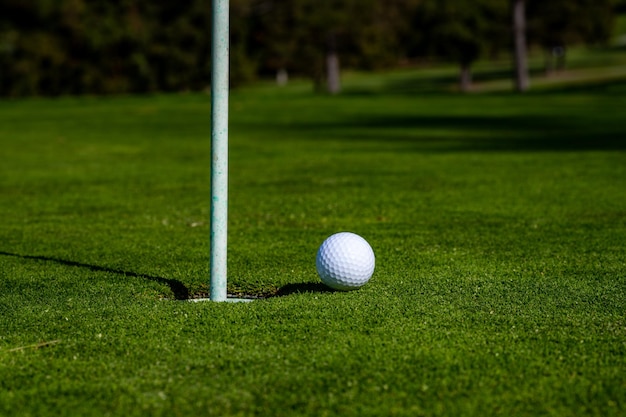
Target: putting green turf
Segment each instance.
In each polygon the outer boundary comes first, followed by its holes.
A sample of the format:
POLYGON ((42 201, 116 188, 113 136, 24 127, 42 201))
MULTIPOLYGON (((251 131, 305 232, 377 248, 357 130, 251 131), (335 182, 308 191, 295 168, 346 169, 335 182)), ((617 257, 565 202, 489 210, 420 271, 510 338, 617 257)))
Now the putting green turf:
POLYGON ((3 101, 0 105, 0 401, 1 415, 273 415, 535 416, 624 415, 626 404, 626 130, 623 113, 624 83, 617 81, 584 89, 535 92, 527 95, 495 94, 460 95, 420 91, 430 80, 409 72, 348 79, 345 94, 337 97, 315 96, 298 83, 281 90, 263 86, 234 92, 231 99, 229 291, 273 297, 245 304, 188 303, 176 300, 206 293, 208 280, 209 186, 209 98, 203 95, 3 101), (315 274, 314 254, 325 237, 342 229, 359 233, 370 242, 378 258, 373 280, 358 292, 338 293, 324 291, 315 274))

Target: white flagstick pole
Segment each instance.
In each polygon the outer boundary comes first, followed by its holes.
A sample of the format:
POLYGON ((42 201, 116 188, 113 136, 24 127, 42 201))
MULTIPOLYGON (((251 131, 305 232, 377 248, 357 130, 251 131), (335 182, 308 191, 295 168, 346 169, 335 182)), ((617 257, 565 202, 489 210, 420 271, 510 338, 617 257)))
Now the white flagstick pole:
POLYGON ((228 144, 229 70, 229 0, 212 0, 212 48, 211 63, 212 67, 211 80, 211 189, 210 262, 210 300, 215 301, 226 301, 227 297, 227 229, 228 207, 228 144))

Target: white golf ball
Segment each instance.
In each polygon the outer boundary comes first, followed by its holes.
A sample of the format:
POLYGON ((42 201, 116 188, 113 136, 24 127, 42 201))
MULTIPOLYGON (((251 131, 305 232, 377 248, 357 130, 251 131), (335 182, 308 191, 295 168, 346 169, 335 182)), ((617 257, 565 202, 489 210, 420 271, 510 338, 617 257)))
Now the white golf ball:
POLYGON ((375 256, 373 250, 366 240, 356 234, 348 232, 342 232, 331 235, 324 241, 317 252, 316 263, 317 271, 323 283, 334 289, 345 291, 358 289, 369 281, 374 271, 375 265, 375 256))

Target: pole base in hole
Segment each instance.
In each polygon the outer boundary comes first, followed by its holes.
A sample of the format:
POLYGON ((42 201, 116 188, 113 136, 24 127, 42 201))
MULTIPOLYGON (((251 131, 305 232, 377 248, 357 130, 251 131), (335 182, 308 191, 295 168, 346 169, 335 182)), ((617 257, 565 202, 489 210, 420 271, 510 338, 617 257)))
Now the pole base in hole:
MULTIPOLYGON (((226 302, 233 303, 246 302, 250 302, 255 301, 255 299, 243 298, 228 298, 222 301, 215 301, 218 302, 226 302)), ((209 298, 196 298, 194 299, 189 299, 186 301, 191 302, 197 302, 214 301, 209 298)))

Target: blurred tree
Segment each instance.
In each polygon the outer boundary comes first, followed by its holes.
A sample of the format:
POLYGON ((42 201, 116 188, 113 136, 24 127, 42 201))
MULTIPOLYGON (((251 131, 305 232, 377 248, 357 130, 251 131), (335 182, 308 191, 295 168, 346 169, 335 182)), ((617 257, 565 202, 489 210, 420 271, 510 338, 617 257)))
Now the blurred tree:
POLYGON ((327 81, 327 90, 333 94, 340 91, 339 54, 345 45, 345 38, 349 33, 348 26, 352 11, 358 0, 330 0, 322 2, 314 0, 285 0, 281 1, 261 0, 256 3, 259 14, 257 34, 262 33, 262 43, 266 52, 266 63, 276 71, 285 70, 292 70, 303 73, 312 78, 316 89, 320 91, 325 80, 327 81))
POLYGON ((340 90, 340 78, 339 73, 340 61, 350 67, 365 68, 379 68, 396 64, 406 53, 403 43, 410 30, 408 17, 418 0, 332 0, 321 2, 314 0, 256 0, 252 22, 253 43, 260 52, 261 69, 276 72, 294 71, 312 78, 316 90, 325 89, 333 94, 340 90))
POLYGON ((515 86, 517 91, 522 92, 526 91, 529 86, 529 79, 527 59, 526 30, 526 0, 512 0, 513 31, 514 45, 515 79, 515 86))
MULTIPOLYGON (((258 59, 258 51, 251 42, 252 21, 252 17, 256 0, 230 0, 230 10, 231 14, 230 23, 231 44, 230 49, 230 81, 232 85, 237 85, 254 80, 257 76, 259 66, 258 59)), ((210 15, 211 7, 210 0, 206 4, 205 12, 210 15)), ((210 67, 210 62, 208 59, 205 64, 210 67)), ((210 40, 210 33, 207 33, 207 40, 210 40)), ((206 30, 209 31, 210 27, 206 25, 206 30)))
POLYGON ((369 15, 361 26, 355 37, 359 54, 355 55, 354 65, 361 68, 373 69, 397 66, 399 62, 404 62, 408 57, 412 40, 417 34, 411 23, 411 19, 422 0, 365 0, 361 3, 369 15))
POLYGON ((321 61, 323 50, 318 38, 318 32, 323 29, 315 26, 315 17, 311 17, 311 13, 316 13, 313 3, 309 0, 256 0, 251 18, 251 49, 256 52, 261 72, 271 72, 275 74, 279 72, 296 72, 311 77, 314 81, 316 89, 321 88, 323 78, 323 65, 321 61))
POLYGON ((41 78, 45 76, 45 69, 60 60, 58 42, 54 39, 44 35, 49 28, 47 16, 51 14, 49 2, 40 0, 29 2, 21 2, 17 0, 6 0, 0 3, 0 39, 2 39, 3 46, 0 57, 1 73, 0 94, 12 90, 22 95, 33 94, 37 92, 37 87, 41 78), (41 49, 40 44, 46 45, 46 50, 34 55, 33 49, 41 49))
POLYGON ((196 0, 188 2, 152 2, 145 0, 34 0, 26 2, 19 0, 4 0, 0 4, 0 39, 7 45, 0 52, 0 63, 3 67, 0 94, 9 95, 108 93, 118 93, 162 90, 167 91, 204 88, 210 77, 209 56, 210 24, 210 0, 196 0))
POLYGON ((565 56, 568 46, 579 43, 590 44, 595 44, 608 41, 612 33, 614 14, 613 0, 553 0, 549 1, 539 0, 528 0, 528 34, 531 41, 542 46, 546 52, 546 72, 550 73, 556 68, 563 68, 565 64, 565 56))
POLYGON ((457 62, 460 67, 460 91, 468 91, 472 85, 471 66, 481 55, 487 52, 493 53, 505 45, 501 40, 506 38, 510 26, 506 24, 508 12, 507 3, 500 0, 424 0, 417 10, 414 27, 422 33, 418 50, 430 54, 447 58, 457 62))

